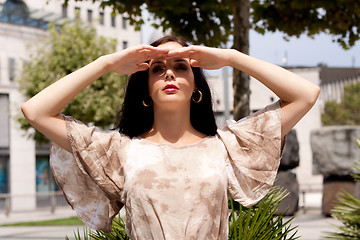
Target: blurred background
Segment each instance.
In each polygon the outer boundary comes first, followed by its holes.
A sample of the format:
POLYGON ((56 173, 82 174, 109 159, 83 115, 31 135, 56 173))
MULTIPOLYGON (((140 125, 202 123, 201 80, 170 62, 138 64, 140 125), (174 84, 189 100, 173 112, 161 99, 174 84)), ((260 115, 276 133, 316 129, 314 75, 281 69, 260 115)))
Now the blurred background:
MULTIPOLYGON (((28 127, 21 118, 20 105, 33 93, 28 89, 39 90, 44 87, 38 81, 54 81, 62 75, 51 74, 52 69, 38 69, 39 65, 52 61, 51 48, 51 31, 57 31, 56 25, 75 24, 76 20, 80 20, 83 27, 96 29, 96 35, 113 40, 114 50, 119 50, 143 43, 148 43, 166 34, 178 32, 165 29, 165 34, 161 27, 165 20, 165 15, 158 17, 144 5, 136 10, 142 14, 142 26, 130 25, 140 17, 116 10, 111 5, 112 1, 70 1, 66 4, 60 0, 0 0, 0 219, 10 218, 12 214, 45 210, 55 214, 56 209, 69 208, 52 176, 49 162, 50 146, 48 142, 36 139, 34 130, 28 127), (156 29, 153 25, 161 26, 156 29)), ((277 184, 292 193, 279 210, 284 212, 288 209, 287 215, 316 214, 323 217, 330 216, 337 194, 343 189, 357 195, 357 185, 350 175, 354 173, 352 168, 360 157, 359 151, 353 140, 360 138, 359 121, 359 111, 351 110, 344 114, 344 101, 356 102, 359 98, 359 91, 347 89, 350 99, 344 100, 346 86, 360 84, 360 44, 356 41, 350 46, 343 46, 331 35, 322 31, 310 37, 300 33, 299 37, 284 34, 282 29, 262 34, 252 28, 248 32, 248 54, 281 66, 305 78, 321 87, 320 97, 313 108, 295 127, 289 136, 278 178, 277 184), (351 121, 327 121, 326 119, 354 119, 351 121)), ((234 117, 234 105, 233 70, 227 67, 220 70, 206 72, 209 82, 212 87, 215 113, 219 126, 226 124, 226 120, 234 117)), ((278 100, 278 97, 253 78, 249 78, 249 113, 254 112, 278 100)), ((72 52, 63 49, 58 51, 56 57, 60 58, 53 68, 59 67, 70 58, 77 54, 76 49, 72 52)), ((221 43, 210 43, 224 47, 236 47, 236 38, 224 28, 224 35, 229 34, 221 43)), ((74 45, 83 43, 69 36, 66 41, 74 45)), ((79 109, 79 114, 84 117, 90 114, 79 109)), ((115 114, 119 105, 115 105, 111 110, 115 114)), ((110 126, 111 119, 107 116, 108 122, 103 126, 110 126)), ((79 50, 87 46, 76 45, 79 50)), ((360 104, 351 108, 359 110, 360 104)), ((68 68, 64 73, 73 70, 68 68)), ((251 18, 256 19, 256 15, 251 18)))

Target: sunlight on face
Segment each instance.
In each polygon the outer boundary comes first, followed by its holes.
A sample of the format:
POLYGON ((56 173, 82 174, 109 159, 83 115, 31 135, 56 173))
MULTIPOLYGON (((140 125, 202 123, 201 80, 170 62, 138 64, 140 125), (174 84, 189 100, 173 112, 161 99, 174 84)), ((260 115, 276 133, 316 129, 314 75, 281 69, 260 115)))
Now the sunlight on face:
MULTIPOLYGON (((194 77, 191 67, 189 58, 180 58, 174 57, 169 59, 161 58, 155 58, 150 61, 149 76, 149 93, 155 105, 161 106, 167 103, 176 104, 189 104, 191 99, 192 94, 195 90, 194 77)), ((181 44, 174 42, 169 42, 157 46, 160 48, 165 48, 171 50, 181 48, 181 44)))

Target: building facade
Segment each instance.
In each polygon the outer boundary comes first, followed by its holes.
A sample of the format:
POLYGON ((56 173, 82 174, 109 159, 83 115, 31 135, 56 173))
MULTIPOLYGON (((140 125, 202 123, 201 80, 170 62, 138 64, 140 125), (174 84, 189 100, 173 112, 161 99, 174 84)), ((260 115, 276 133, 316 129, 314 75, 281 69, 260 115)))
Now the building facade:
POLYGON ((49 165, 48 160, 49 148, 36 146, 35 142, 27 137, 16 120, 20 114, 20 106, 25 100, 18 90, 19 86, 16 79, 20 77, 23 62, 29 58, 30 52, 29 47, 36 42, 48 37, 47 26, 49 22, 61 23, 63 21, 70 21, 78 17, 86 24, 91 24, 96 28, 98 35, 117 40, 117 50, 141 44, 141 33, 130 26, 125 15, 112 15, 112 8, 101 9, 99 4, 88 1, 77 2, 72 0, 65 6, 62 1, 55 0, 19 1, 4 0, 0 2, 0 210, 4 208, 6 195, 11 195, 10 201, 11 211, 17 211, 32 210, 41 205, 43 200, 39 197, 39 193, 57 190, 49 171, 49 165))

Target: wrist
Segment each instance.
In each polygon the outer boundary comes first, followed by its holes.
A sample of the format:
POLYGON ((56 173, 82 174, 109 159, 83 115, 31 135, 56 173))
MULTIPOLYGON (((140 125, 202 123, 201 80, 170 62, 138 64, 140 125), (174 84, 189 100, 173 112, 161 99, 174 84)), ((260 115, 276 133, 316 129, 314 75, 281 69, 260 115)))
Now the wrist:
POLYGON ((95 61, 98 65, 99 63, 100 68, 102 69, 102 73, 104 74, 112 72, 111 68, 112 64, 108 55, 105 55, 101 56, 97 59, 95 61))
POLYGON ((231 49, 230 48, 231 52, 229 55, 229 66, 230 66, 237 69, 242 71, 245 70, 249 64, 255 58, 250 57, 250 56, 239 51, 235 49, 231 49))

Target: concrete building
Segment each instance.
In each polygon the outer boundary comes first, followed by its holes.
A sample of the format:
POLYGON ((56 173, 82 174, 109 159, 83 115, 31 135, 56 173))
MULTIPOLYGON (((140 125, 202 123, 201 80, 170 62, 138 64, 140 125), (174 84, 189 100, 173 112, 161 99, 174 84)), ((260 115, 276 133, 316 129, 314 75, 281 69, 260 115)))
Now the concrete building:
POLYGON ((329 68, 325 66, 322 66, 322 70, 320 76, 322 80, 320 85, 321 89, 320 98, 323 102, 329 101, 333 101, 340 102, 343 95, 343 90, 345 85, 351 83, 360 82, 360 68, 329 68))
POLYGON ((38 0, 34 1, 26 0, 1 0, 0 5, 0 210, 5 208, 5 199, 11 195, 11 211, 33 210, 42 203, 36 197, 36 193, 54 191, 56 187, 49 173, 48 157, 49 149, 37 148, 34 142, 25 136, 25 132, 21 130, 16 120, 20 113, 20 106, 25 100, 18 90, 17 78, 21 76, 22 63, 28 59, 30 53, 28 46, 48 36, 47 27, 48 23, 52 21, 60 23, 66 19, 71 20, 78 16, 86 23, 91 24, 97 29, 97 34, 110 38, 116 39, 118 50, 141 43, 141 34, 130 26, 125 15, 111 16, 112 8, 101 9, 98 2, 86 1, 78 2, 70 0, 66 7, 62 1, 52 0, 38 0))

